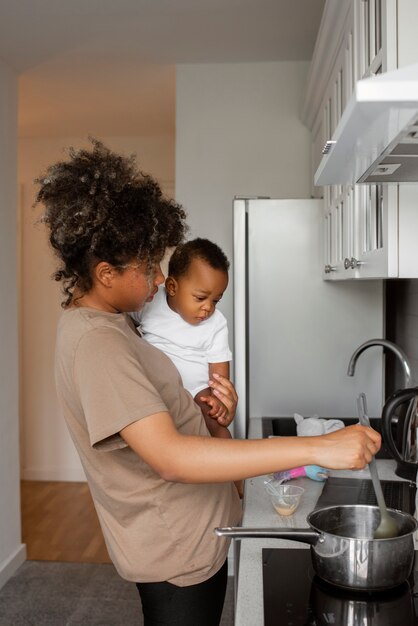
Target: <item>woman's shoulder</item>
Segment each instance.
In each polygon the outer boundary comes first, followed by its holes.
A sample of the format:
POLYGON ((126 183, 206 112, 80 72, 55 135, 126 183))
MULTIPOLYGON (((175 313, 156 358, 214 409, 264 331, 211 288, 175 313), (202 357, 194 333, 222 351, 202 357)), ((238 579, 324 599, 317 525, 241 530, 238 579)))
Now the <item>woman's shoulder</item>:
POLYGON ((123 313, 111 313, 86 307, 74 307, 63 312, 59 322, 57 334, 59 339, 64 342, 79 343, 80 341, 89 339, 93 341, 99 337, 107 336, 107 342, 113 337, 115 341, 120 341, 128 335, 135 332, 133 324, 129 322, 127 314, 123 313))

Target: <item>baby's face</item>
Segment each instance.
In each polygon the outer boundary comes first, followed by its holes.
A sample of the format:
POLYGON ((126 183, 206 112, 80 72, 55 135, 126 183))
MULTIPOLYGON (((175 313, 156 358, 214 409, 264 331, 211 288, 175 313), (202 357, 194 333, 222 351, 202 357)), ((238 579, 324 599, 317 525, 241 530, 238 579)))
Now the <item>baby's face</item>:
POLYGON ((228 273, 222 270, 214 269, 201 259, 197 258, 192 260, 187 274, 176 279, 169 277, 166 282, 166 286, 169 306, 175 311, 188 323, 193 325, 197 325, 209 318, 214 312, 217 304, 221 298, 228 284, 228 273))

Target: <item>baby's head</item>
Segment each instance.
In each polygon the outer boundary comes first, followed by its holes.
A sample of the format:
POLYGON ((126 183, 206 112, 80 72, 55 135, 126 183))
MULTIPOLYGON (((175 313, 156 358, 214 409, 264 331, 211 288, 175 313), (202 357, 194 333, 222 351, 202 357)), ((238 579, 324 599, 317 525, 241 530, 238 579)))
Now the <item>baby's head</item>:
POLYGON ((228 284, 228 275, 229 261, 221 249, 216 244, 206 239, 198 238, 179 245, 171 257, 168 268, 168 276, 165 283, 167 294, 168 305, 188 323, 193 325, 197 325, 209 318, 214 312, 217 304, 221 298, 228 284))

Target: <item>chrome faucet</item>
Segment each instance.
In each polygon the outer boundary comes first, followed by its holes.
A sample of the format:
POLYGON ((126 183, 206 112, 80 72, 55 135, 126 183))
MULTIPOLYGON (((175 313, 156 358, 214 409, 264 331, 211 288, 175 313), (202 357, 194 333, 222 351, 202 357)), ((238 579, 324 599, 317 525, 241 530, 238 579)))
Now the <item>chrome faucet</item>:
POLYGON ((370 347, 375 346, 381 346, 385 349, 389 349, 397 356, 401 363, 404 375, 404 386, 409 388, 411 381, 411 367, 408 358, 401 348, 392 342, 384 339, 371 339, 360 345, 354 352, 349 363, 347 372, 348 376, 353 376, 357 360, 361 353, 370 347))

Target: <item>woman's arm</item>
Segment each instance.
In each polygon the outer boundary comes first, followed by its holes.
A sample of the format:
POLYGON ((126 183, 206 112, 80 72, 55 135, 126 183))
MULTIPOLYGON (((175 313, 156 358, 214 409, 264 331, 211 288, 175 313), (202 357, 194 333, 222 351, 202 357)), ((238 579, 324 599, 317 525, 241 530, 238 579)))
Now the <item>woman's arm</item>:
MULTIPOLYGON (((122 429, 120 434, 130 447, 166 481, 190 483, 221 482, 234 481, 298 466, 312 464, 334 469, 362 469, 379 449, 381 441, 380 435, 372 429, 357 425, 348 427, 320 437, 293 437, 252 440, 221 439, 212 437, 186 436, 178 432, 169 413, 161 412, 142 419, 122 429)), ((236 393, 231 382, 224 378, 219 378, 210 385, 213 391, 229 409, 236 404, 236 393)))

